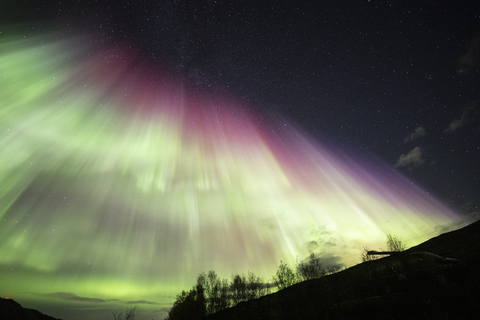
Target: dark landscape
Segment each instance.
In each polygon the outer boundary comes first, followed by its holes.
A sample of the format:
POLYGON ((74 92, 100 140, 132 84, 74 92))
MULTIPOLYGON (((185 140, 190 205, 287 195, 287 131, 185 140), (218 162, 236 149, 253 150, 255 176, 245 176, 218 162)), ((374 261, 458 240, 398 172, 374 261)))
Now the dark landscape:
POLYGON ((0 301, 0 319, 3 320, 59 320, 59 319, 46 315, 36 310, 32 309, 24 308, 17 302, 12 299, 2 298, 0 301))
MULTIPOLYGON (((317 279, 302 282, 275 293, 241 303, 233 307, 204 317, 209 320, 238 319, 332 319, 472 319, 480 317, 480 274, 478 266, 480 262, 480 220, 462 229, 445 233, 400 253, 377 260, 368 261, 339 272, 317 279)), ((12 299, 0 299, 0 320, 50 320, 55 319, 35 310, 24 308, 12 299)), ((197 318, 192 315, 191 319, 197 318)))
POLYGON ((234 307, 208 316, 208 320, 239 319, 350 319, 477 319, 480 315, 480 274, 478 266, 480 262, 480 222, 478 221, 466 227, 440 235, 397 255, 362 263, 343 271, 318 279, 307 281, 294 285, 276 293, 253 300, 241 303, 234 307))

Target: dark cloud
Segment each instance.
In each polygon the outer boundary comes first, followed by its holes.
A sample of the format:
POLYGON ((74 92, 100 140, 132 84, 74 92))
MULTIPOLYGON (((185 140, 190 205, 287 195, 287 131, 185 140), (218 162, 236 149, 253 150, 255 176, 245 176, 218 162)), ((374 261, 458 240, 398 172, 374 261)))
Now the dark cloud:
POLYGON ((411 133, 406 137, 403 139, 404 143, 407 143, 414 140, 418 138, 426 135, 426 131, 424 127, 423 126, 419 126, 411 133))
POLYGON ((423 153, 422 149, 418 146, 415 147, 415 148, 410 151, 406 154, 401 154, 395 165, 394 165, 396 168, 401 167, 408 167, 412 165, 416 167, 418 167, 424 164, 426 162, 423 158, 423 153))
POLYGON ((326 268, 336 267, 340 267, 341 268, 345 266, 346 265, 342 262, 342 258, 338 256, 331 254, 322 254, 324 255, 319 255, 318 258, 322 265, 326 268))
POLYGON ((72 301, 80 301, 94 303, 103 303, 107 302, 106 300, 102 299, 86 297, 81 297, 73 293, 65 292, 53 292, 55 293, 50 293, 43 295, 45 296, 53 298, 58 298, 63 300, 72 301))
POLYGON ((310 232, 310 236, 312 240, 305 242, 303 247, 307 249, 309 252, 313 252, 322 251, 322 249, 330 249, 337 246, 337 239, 331 235, 334 233, 325 226, 315 226, 310 232))
POLYGON ((135 301, 128 301, 125 303, 130 304, 147 304, 156 305, 159 303, 143 300, 139 300, 135 301))
POLYGON ((318 241, 311 241, 307 242, 307 246, 306 244, 308 250, 311 251, 316 250, 319 246, 317 242, 318 241))
POLYGON ((325 243, 328 246, 336 246, 337 244, 336 239, 332 237, 325 243))
POLYGON ((36 295, 59 299, 67 301, 78 301, 94 303, 98 303, 115 302, 129 304, 144 304, 157 305, 158 303, 151 301, 144 300, 128 301, 124 301, 117 299, 108 299, 108 300, 96 298, 86 297, 82 297, 70 292, 53 292, 55 293, 39 294, 34 294, 36 295))

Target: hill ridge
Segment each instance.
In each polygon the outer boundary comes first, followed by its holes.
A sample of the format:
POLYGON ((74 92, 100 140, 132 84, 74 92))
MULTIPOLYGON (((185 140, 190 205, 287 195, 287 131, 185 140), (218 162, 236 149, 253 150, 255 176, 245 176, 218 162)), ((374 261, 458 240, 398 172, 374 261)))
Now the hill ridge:
POLYGON ((62 320, 57 318, 46 315, 35 309, 31 309, 22 307, 19 303, 12 299, 4 298, 0 298, 0 319, 3 320, 62 320))
POLYGON ((278 292, 256 299, 243 302, 229 309, 207 316, 208 320, 235 320, 246 319, 257 320, 317 319, 321 318, 334 319, 419 319, 480 318, 480 308, 477 303, 480 298, 480 280, 478 268, 480 261, 480 220, 465 227, 439 235, 407 250, 402 254, 357 264, 343 271, 320 278, 299 283, 278 292), (437 259, 434 255, 453 259, 437 259), (419 252, 426 252, 435 254, 413 254, 419 252))

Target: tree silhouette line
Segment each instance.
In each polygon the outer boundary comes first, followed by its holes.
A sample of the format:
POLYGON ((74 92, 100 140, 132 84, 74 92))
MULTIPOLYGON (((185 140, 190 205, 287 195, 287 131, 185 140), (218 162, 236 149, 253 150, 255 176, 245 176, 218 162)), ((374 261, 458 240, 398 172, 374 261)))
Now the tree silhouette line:
MULTIPOLYGON (((326 268, 322 265, 320 257, 312 252, 308 257, 302 260, 297 259, 295 271, 281 260, 278 268, 270 283, 265 283, 262 278, 249 271, 247 275, 243 275, 236 274, 231 277, 231 281, 219 277, 214 270, 210 270, 207 274, 203 272, 197 276, 196 283, 189 291, 183 291, 177 295, 174 303, 165 320, 192 320, 201 319, 209 315, 234 306, 241 302, 258 298, 271 293, 272 288, 276 288, 282 290, 297 283, 318 278, 340 271, 340 266, 333 266, 326 268)), ((402 240, 395 235, 387 234, 387 239, 386 244, 389 251, 401 252, 405 250, 406 246, 402 240)), ((367 255, 369 248, 365 248, 360 257, 362 262, 380 258, 380 256, 367 255)))
POLYGON ((192 319, 201 319, 206 316, 234 306, 241 302, 262 297, 267 294, 271 293, 272 288, 276 288, 280 290, 284 289, 299 282, 319 278, 329 273, 335 272, 341 269, 337 266, 331 267, 327 269, 321 264, 320 259, 312 252, 309 257, 303 260, 297 260, 296 273, 285 263, 281 261, 278 269, 270 283, 265 283, 262 278, 249 271, 247 275, 243 275, 236 274, 232 276, 231 281, 219 277, 215 271, 211 270, 207 273, 201 273, 197 276, 196 283, 189 291, 183 291, 177 295, 176 300, 168 315, 164 320, 192 319))

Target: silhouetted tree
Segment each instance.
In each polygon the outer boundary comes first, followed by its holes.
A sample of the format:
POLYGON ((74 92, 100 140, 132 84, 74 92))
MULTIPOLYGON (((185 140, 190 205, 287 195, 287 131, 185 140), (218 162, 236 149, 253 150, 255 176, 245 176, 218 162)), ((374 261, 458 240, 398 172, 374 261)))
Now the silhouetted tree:
POLYGON ((173 306, 169 312, 165 320, 181 320, 185 319, 194 320, 201 319, 198 315, 198 304, 196 300, 197 295, 196 290, 193 289, 187 292, 183 290, 181 294, 177 295, 177 298, 173 306))
POLYGON ((134 320, 135 318, 135 311, 137 307, 138 306, 134 306, 130 308, 129 308, 124 312, 126 313, 121 312, 119 313, 113 312, 113 314, 114 320, 134 320))
POLYGON ((200 318, 205 316, 206 314, 206 301, 205 292, 206 282, 207 280, 204 273, 200 273, 197 278, 197 282, 195 288, 196 293, 195 300, 196 304, 195 305, 195 309, 194 311, 200 318))
POLYGON ((387 247, 388 251, 401 252, 405 250, 407 248, 403 241, 396 236, 389 233, 388 235, 387 233, 387 247))
POLYGON ((262 280, 259 276, 257 276, 252 272, 249 271, 247 277, 247 300, 254 299, 261 297, 261 296, 265 295, 266 290, 262 280))
POLYGON ((274 277, 273 276, 273 281, 276 287, 280 290, 284 289, 298 282, 298 281, 297 277, 290 267, 281 260, 280 265, 274 277))
POLYGON ((220 293, 220 281, 217 275, 214 271, 210 270, 206 278, 206 284, 205 288, 206 298, 206 310, 207 314, 211 314, 217 312, 217 306, 220 293))
POLYGON ((169 312, 167 318, 164 320, 198 320, 204 318, 206 314, 205 284, 206 280, 204 272, 197 277, 197 282, 193 289, 188 292, 182 291, 182 293, 178 295, 176 300, 172 308, 169 312))
POLYGON ((223 280, 218 277, 218 275, 211 269, 206 277, 206 284, 205 288, 206 296, 206 308, 207 314, 212 314, 229 307, 230 306, 229 295, 229 288, 228 281, 225 279, 223 280))
POLYGON ((247 299, 247 289, 246 280, 244 275, 241 276, 237 274, 232 277, 231 291, 232 297, 232 301, 233 305, 235 305, 242 301, 248 300, 247 299))
POLYGON ((220 291, 220 295, 218 307, 218 311, 228 308, 231 306, 230 292, 230 287, 227 279, 223 279, 221 280, 220 291))
POLYGON ((233 275, 231 283, 226 279, 220 279, 215 272, 211 270, 208 274, 202 273, 198 275, 196 284, 190 291, 179 294, 173 306, 165 320, 190 319, 188 320, 200 319, 206 316, 230 307, 240 302, 259 297, 267 293, 267 287, 262 282, 261 278, 257 276, 252 272, 248 272, 248 278, 243 275, 233 275))
POLYGON ((319 278, 325 275, 326 271, 320 262, 320 259, 312 252, 308 258, 304 260, 297 263, 297 277, 303 281, 308 280, 319 278))

